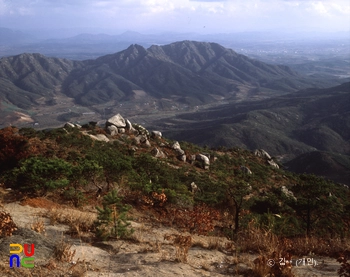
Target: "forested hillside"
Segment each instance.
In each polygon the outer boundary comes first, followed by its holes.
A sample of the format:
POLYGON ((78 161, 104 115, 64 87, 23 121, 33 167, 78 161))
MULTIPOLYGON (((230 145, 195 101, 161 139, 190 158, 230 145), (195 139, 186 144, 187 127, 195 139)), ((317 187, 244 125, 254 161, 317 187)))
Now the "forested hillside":
POLYGON ((191 232, 206 233, 214 231, 217 223, 224 235, 231 237, 248 227, 253 221, 257 228, 271 228, 272 232, 278 235, 290 237, 308 234, 318 236, 330 235, 343 236, 349 232, 349 189, 313 175, 298 175, 280 169, 277 163, 263 150, 253 152, 236 148, 217 151, 202 148, 189 143, 179 143, 163 138, 157 131, 151 134, 139 125, 135 125, 122 133, 110 133, 111 125, 103 129, 90 124, 82 128, 72 127, 38 131, 31 129, 17 129, 13 127, 2 129, 0 133, 1 145, 0 151, 1 169, 1 178, 5 185, 21 194, 42 195, 52 195, 65 202, 80 206, 97 196, 105 194, 115 188, 123 191, 123 201, 132 205, 150 205, 166 215, 171 207, 183 211, 204 206, 208 208, 196 210, 201 213, 208 209, 216 212, 218 222, 214 224, 214 218, 209 219, 208 225, 180 223, 191 232))

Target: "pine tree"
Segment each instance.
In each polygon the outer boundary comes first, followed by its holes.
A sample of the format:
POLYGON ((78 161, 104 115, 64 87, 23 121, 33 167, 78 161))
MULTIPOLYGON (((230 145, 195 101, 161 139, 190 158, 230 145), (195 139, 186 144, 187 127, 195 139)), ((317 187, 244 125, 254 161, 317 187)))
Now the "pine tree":
POLYGON ((123 205, 120 198, 118 197, 116 189, 104 196, 102 204, 103 208, 97 207, 96 208, 98 211, 98 217, 95 223, 96 229, 96 236, 104 240, 111 238, 118 239, 127 238, 132 234, 134 230, 130 227, 130 223, 127 219, 127 213, 130 208, 128 205, 123 205))

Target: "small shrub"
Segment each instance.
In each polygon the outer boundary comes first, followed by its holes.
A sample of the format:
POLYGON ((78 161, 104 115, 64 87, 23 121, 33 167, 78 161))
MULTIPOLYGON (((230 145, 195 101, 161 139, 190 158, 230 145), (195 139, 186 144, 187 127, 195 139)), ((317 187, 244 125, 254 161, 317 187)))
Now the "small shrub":
POLYGON ((127 213, 130 207, 121 203, 121 199, 117 195, 116 189, 104 196, 102 204, 103 208, 97 207, 96 208, 98 212, 98 217, 96 221, 95 220, 96 231, 95 233, 97 237, 103 240, 106 240, 110 238, 120 239, 121 238, 128 238, 134 231, 130 226, 130 222, 127 221, 127 213))
POLYGON ((45 193, 50 190, 53 190, 67 186, 69 183, 68 176, 71 172, 72 168, 71 164, 62 159, 56 158, 48 159, 44 157, 38 156, 34 156, 22 161, 19 168, 17 168, 12 171, 15 178, 15 182, 14 187, 19 188, 30 191, 43 192, 45 193))
POLYGON ((195 233, 201 235, 206 235, 214 230, 215 221, 222 219, 220 213, 216 210, 204 204, 195 206, 192 210, 184 209, 172 208, 168 208, 166 212, 161 215, 161 220, 164 222, 168 222, 172 225, 175 225, 183 230, 191 233, 195 233))
POLYGON ((75 207, 79 207, 80 206, 85 202, 87 201, 87 200, 83 192, 72 187, 69 187, 68 189, 64 191, 63 196, 64 199, 71 202, 75 207))

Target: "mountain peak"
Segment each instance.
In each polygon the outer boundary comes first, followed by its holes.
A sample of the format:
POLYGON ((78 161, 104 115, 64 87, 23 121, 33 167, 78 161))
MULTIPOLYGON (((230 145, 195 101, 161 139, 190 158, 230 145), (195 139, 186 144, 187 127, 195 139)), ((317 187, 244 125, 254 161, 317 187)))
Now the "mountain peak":
POLYGON ((142 46, 138 44, 133 44, 129 46, 125 51, 125 52, 129 54, 130 53, 138 54, 141 53, 139 54, 143 53, 142 54, 146 53, 146 49, 142 46))

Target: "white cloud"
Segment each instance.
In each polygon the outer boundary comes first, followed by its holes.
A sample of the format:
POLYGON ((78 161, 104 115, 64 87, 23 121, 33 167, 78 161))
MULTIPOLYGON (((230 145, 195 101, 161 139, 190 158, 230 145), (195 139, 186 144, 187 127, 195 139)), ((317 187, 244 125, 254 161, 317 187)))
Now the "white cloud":
POLYGON ((132 29, 138 31, 156 29, 176 31, 203 31, 204 25, 207 32, 213 32, 243 30, 253 30, 287 28, 299 28, 303 29, 313 26, 323 29, 349 29, 350 3, 346 0, 225 0, 109 0, 0 0, 0 26, 11 27, 8 25, 15 24, 18 29, 22 24, 25 28, 32 24, 62 27, 68 27, 73 24, 81 26, 107 28, 132 29))

